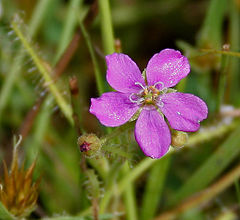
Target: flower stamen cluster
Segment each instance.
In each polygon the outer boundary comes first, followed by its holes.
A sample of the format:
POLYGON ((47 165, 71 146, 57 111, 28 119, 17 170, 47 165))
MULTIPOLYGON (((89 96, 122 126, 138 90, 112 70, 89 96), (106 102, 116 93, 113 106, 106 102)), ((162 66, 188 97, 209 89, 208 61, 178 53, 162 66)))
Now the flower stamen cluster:
POLYGON ((137 93, 133 93, 129 96, 129 100, 133 103, 135 103, 141 107, 148 106, 163 107, 164 104, 161 101, 161 95, 165 94, 168 90, 161 81, 156 83, 152 86, 143 86, 140 82, 136 82, 135 85, 139 85, 142 89, 137 93), (161 87, 159 88, 156 87, 159 85, 160 83, 161 87))

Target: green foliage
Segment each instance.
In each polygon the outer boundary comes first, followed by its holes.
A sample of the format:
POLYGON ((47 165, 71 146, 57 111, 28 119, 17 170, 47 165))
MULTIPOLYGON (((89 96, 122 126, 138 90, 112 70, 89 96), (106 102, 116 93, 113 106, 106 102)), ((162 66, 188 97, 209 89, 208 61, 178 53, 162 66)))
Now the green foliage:
MULTIPOLYGON (((216 196, 222 205, 216 204, 215 200, 208 201, 208 208, 202 206, 203 199, 192 208, 184 208, 184 199, 197 199, 205 189, 230 172, 234 165, 239 162, 240 146, 239 110, 240 48, 240 4, 238 0, 219 0, 201 1, 179 0, 120 1, 98 0, 98 9, 96 1, 70 0, 42 0, 34 1, 23 0, 19 1, 0 1, 0 158, 7 161, 11 152, 12 136, 21 133, 23 137, 21 156, 28 166, 37 157, 35 178, 42 174, 42 182, 40 186, 38 207, 28 219, 60 220, 115 219, 143 220, 152 219, 168 210, 177 210, 178 219, 202 219, 211 218, 216 211, 220 213, 222 208, 232 211, 240 199, 239 186, 239 179, 231 180, 229 184, 235 185, 235 190, 229 190, 223 187, 216 196), (122 51, 135 59, 140 67, 144 67, 151 56, 165 47, 176 48, 176 44, 185 53, 191 64, 191 74, 177 86, 177 90, 192 93, 199 96, 206 101, 210 110, 208 119, 202 124, 203 129, 193 134, 189 134, 189 139, 184 148, 172 148, 166 156, 159 160, 155 160, 145 157, 139 148, 134 138, 135 117, 131 122, 117 128, 106 129, 100 126, 98 122, 88 111, 90 98, 110 90, 105 79, 106 66, 104 56, 115 51, 122 51), (81 153, 78 147, 78 137, 84 133, 95 133, 101 142, 101 148, 91 155, 81 153), (77 79, 74 88, 69 81, 69 77, 77 79), (225 104, 231 105, 225 113, 222 109, 225 104)), ((0 219, 15 219, 4 206, 0 202, 0 219)))

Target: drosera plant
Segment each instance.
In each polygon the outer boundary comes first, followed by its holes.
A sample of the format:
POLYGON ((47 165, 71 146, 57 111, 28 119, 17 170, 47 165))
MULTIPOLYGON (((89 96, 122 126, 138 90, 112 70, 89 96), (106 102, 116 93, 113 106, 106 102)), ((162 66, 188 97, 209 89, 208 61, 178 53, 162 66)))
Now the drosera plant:
POLYGON ((126 55, 121 53, 115 53, 106 56, 107 68, 107 81, 117 91, 104 93, 100 98, 91 98, 90 112, 96 116, 103 125, 111 127, 117 127, 129 121, 134 118, 138 118, 136 122, 135 131, 135 139, 146 156, 153 158, 160 158, 168 152, 171 142, 171 134, 168 123, 172 129, 187 132, 193 132, 199 129, 201 121, 207 118, 208 110, 207 106, 203 100, 191 94, 178 92, 172 88, 182 79, 188 75, 190 71, 190 66, 186 57, 178 51, 171 49, 165 49, 153 56, 148 63, 145 71, 141 74, 140 70, 132 59, 126 55), (164 120, 165 116, 169 123, 164 120))

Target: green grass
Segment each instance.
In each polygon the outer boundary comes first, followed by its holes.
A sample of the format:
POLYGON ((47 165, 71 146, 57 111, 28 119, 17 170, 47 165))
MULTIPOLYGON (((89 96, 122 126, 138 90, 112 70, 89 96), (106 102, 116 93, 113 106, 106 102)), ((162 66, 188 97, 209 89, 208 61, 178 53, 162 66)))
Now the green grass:
MULTIPOLYGON (((173 212, 176 219, 204 219, 217 213, 221 213, 223 208, 231 211, 239 202, 239 179, 224 179, 239 162, 240 147, 239 143, 240 89, 239 84, 240 74, 239 70, 240 59, 239 32, 240 4, 234 0, 220 0, 200 1, 180 0, 120 1, 98 0, 98 7, 95 1, 71 0, 41 0, 35 1, 21 0, 21 4, 17 1, 0 1, 0 60, 0 158, 10 164, 12 149, 12 140, 15 135, 24 134, 20 149, 21 161, 29 165, 37 158, 34 179, 42 175, 37 207, 27 219, 78 219, 151 220, 173 212), (193 93, 207 102, 209 109, 209 116, 201 125, 201 129, 193 134, 189 133, 189 140, 182 149, 172 148, 166 156, 158 160, 147 158, 141 151, 134 138, 135 120, 118 128, 104 128, 93 115, 89 113, 90 98, 97 97, 103 93, 111 91, 106 80, 106 69, 105 56, 119 50, 131 57, 143 71, 151 57, 164 48, 174 48, 182 51, 190 61, 191 69, 190 75, 178 84, 177 89, 182 92, 193 93), (78 136, 82 133, 93 133, 99 138, 102 145, 94 155, 89 156, 79 151, 78 136), (200 197, 209 189, 214 189, 221 181, 229 183, 219 187, 217 193, 210 193, 210 197, 200 197), (69 84, 69 78, 76 79, 75 91, 69 84), (227 114, 220 111, 225 104, 230 106, 227 114), (221 201, 221 205, 215 203, 215 198, 221 201), (202 206, 207 200, 209 207, 202 206)), ((0 219, 16 219, 7 210, 0 201, 0 219)), ((4 184, 1 177, 0 183, 4 184)))

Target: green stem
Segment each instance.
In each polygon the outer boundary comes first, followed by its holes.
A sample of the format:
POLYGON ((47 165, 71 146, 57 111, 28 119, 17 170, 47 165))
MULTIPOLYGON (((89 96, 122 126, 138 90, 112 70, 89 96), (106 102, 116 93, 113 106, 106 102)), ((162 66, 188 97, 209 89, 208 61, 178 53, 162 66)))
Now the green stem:
POLYGON ((115 49, 114 48, 114 38, 112 22, 110 9, 109 0, 100 0, 98 1, 99 5, 101 21, 101 26, 102 38, 104 50, 105 55, 114 53, 115 49))
POLYGON ((39 114, 36 120, 36 124, 38 125, 35 130, 33 134, 33 138, 31 143, 31 147, 29 148, 27 148, 27 155, 29 158, 30 163, 32 161, 36 158, 37 155, 40 155, 41 149, 41 143, 43 142, 44 138, 45 135, 48 128, 48 121, 50 120, 50 116, 51 114, 49 102, 51 102, 52 97, 48 96, 46 100, 44 101, 41 112, 39 114))
MULTIPOLYGON (((23 59, 23 50, 20 50, 15 57, 13 63, 12 67, 4 83, 0 93, 0 122, 1 120, 1 116, 4 109, 7 103, 8 97, 10 96, 12 87, 17 79, 20 71, 20 68, 18 68, 22 65, 23 59)), ((40 2, 39 0, 33 12, 33 16, 30 23, 29 28, 29 33, 30 37, 34 37, 36 34, 44 18, 44 16, 49 6, 53 1, 51 0, 41 0, 40 2)))
POLYGON ((224 135, 228 132, 236 128, 239 124, 239 122, 237 121, 235 121, 228 125, 223 125, 225 124, 215 127, 215 129, 205 127, 203 132, 198 132, 190 136, 188 141, 185 145, 185 147, 192 147, 192 146, 197 144, 206 142, 218 137, 222 137, 224 135))
MULTIPOLYGON (((140 162, 136 167, 129 172, 121 179, 117 185, 118 185, 118 192, 119 196, 125 189, 127 185, 131 183, 145 171, 154 164, 157 160, 155 160, 148 158, 146 158, 140 162)), ((100 213, 104 213, 105 210, 109 203, 112 196, 114 192, 114 188, 113 186, 107 191, 106 191, 105 195, 102 200, 100 206, 100 213)))
POLYGON ((240 206, 240 192, 239 179, 236 179, 235 182, 235 186, 237 197, 237 199, 240 206))
POLYGON ((157 210, 158 205, 161 199, 161 197, 168 172, 171 159, 171 156, 167 157, 165 157, 161 160, 157 161, 152 167, 149 174, 144 194, 143 198, 143 202, 141 210, 141 220, 149 220, 153 219, 157 210))
POLYGON ((87 31, 84 26, 81 19, 79 19, 79 25, 81 29, 83 36, 87 44, 91 57, 94 67, 94 71, 96 79, 97 87, 99 95, 102 95, 100 94, 104 93, 104 86, 100 70, 96 57, 94 51, 90 38, 90 37, 87 32, 87 31))
POLYGON ((34 38, 38 30, 39 29, 42 22, 45 17, 45 13, 46 13, 49 7, 49 5, 53 3, 55 1, 49 0, 40 0, 42 1, 37 1, 37 4, 32 14, 33 14, 33 18, 32 16, 29 26, 29 33, 30 37, 34 38))
MULTIPOLYGON (((239 51, 240 49, 240 14, 239 9, 235 0, 230 1, 230 11, 229 15, 230 23, 230 40, 231 50, 235 51, 239 51)), ((234 94, 239 93, 239 80, 240 78, 238 72, 239 74, 240 67, 239 60, 235 57, 231 58, 231 63, 229 73, 230 77, 229 78, 229 87, 230 93, 228 93, 229 95, 230 103, 238 103, 239 105, 239 98, 234 94)))
POLYGON ((239 52, 227 51, 220 50, 210 49, 200 49, 200 52, 206 52, 206 54, 210 54, 209 53, 226 55, 240 58, 240 54, 239 52))
POLYGON ((69 6, 65 21, 64 26, 59 42, 57 51, 57 55, 55 57, 54 62, 54 66, 65 50, 69 43, 73 35, 75 27, 76 27, 78 19, 77 18, 77 12, 81 10, 75 10, 78 9, 82 2, 82 0, 71 0, 69 4, 69 6))
POLYGON ((11 24, 14 31, 21 41, 23 45, 33 60, 39 71, 42 75, 45 81, 45 83, 48 87, 55 98, 56 101, 62 111, 71 124, 73 124, 72 114, 72 110, 71 107, 65 100, 60 93, 52 79, 49 72, 43 64, 41 60, 35 52, 27 40, 23 35, 19 28, 17 23, 13 20, 11 24))
POLYGON ((240 138, 239 134, 240 130, 239 124, 238 126, 217 150, 195 171, 192 176, 188 178, 188 179, 180 188, 169 201, 168 204, 169 206, 175 205, 188 196, 192 194, 201 190, 214 180, 240 153, 240 149, 239 144, 240 138), (203 176, 205 178, 198 178, 203 176))
POLYGON ((203 26, 200 32, 200 36, 198 41, 198 45, 201 47, 215 48, 220 49, 222 44, 222 35, 223 37, 222 28, 223 22, 227 4, 227 0, 211 0, 210 2, 209 0, 209 5, 203 26))
MULTIPOLYGON (((136 200, 135 195, 134 187, 132 183, 133 182, 129 182, 129 184, 127 185, 124 193, 125 201, 126 216, 128 220, 136 220, 138 219, 137 214, 136 200)), ((124 174, 126 174, 130 172, 130 170, 129 166, 127 162, 125 162, 123 169, 124 174)))
POLYGON ((17 71, 22 64, 23 56, 23 50, 21 50, 19 54, 17 54, 13 61, 13 65, 8 75, 6 76, 6 80, 4 81, 3 86, 0 93, 0 122, 1 120, 3 111, 7 103, 8 98, 11 92, 11 90, 17 77, 17 74, 15 74, 19 71, 17 71))
POLYGON ((217 99, 216 111, 219 112, 220 110, 220 108, 224 101, 224 97, 226 84, 226 77, 227 79, 226 75, 227 73, 229 60, 227 56, 226 55, 222 55, 221 62, 221 66, 219 80, 218 90, 217 99))
MULTIPOLYGON (((205 132, 198 132, 197 134, 190 136, 190 137, 186 146, 192 146, 201 143, 205 141, 208 141, 214 138, 221 136, 226 133, 230 130, 236 127, 236 126, 240 124, 238 122, 234 122, 228 126, 224 125, 221 126, 215 130, 208 130, 207 128, 205 132)), ((122 178, 118 183, 118 194, 120 195, 125 189, 128 184, 136 179, 144 172, 148 169, 159 160, 155 160, 148 158, 143 159, 138 165, 122 178)), ((114 192, 114 188, 110 187, 106 192, 104 197, 101 202, 100 207, 100 213, 104 213, 105 210, 109 203, 112 196, 114 192)), ((125 129, 121 128, 120 128, 112 134, 110 134, 106 137, 108 141, 109 140, 111 140, 108 138, 114 138, 120 134, 121 132, 125 132, 125 129)), ((160 160, 164 159, 165 161, 172 153, 176 152, 174 148, 171 148, 167 155, 166 156, 161 158, 160 160)), ((128 126, 125 127, 128 128, 128 126)))

